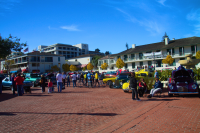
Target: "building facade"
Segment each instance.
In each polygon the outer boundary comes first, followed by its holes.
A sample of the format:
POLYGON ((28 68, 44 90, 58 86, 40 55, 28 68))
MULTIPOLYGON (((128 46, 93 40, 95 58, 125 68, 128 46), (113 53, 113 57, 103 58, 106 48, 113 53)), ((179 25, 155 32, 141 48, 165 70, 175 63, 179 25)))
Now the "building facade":
MULTIPOLYGON (((40 52, 36 51, 31 53, 30 53, 19 56, 11 57, 13 58, 9 58, 6 60, 14 60, 14 63, 11 68, 11 71, 16 71, 20 69, 23 70, 23 69, 27 69, 30 73, 34 71, 38 71, 43 73, 46 72, 50 71, 51 67, 55 65, 57 65, 60 69, 61 72, 62 70, 62 65, 65 64, 65 57, 61 55, 50 54, 48 53, 40 52)), ((7 68, 4 68, 5 61, 1 61, 1 70, 5 70, 7 68)))
MULTIPOLYGON (((116 68, 116 62, 119 57, 124 61, 125 65, 122 69, 137 70, 135 69, 142 68, 154 68, 157 70, 161 70, 165 68, 171 68, 173 69, 181 65, 177 62, 180 60, 185 60, 187 54, 192 54, 194 59, 197 51, 200 50, 200 37, 193 37, 180 39, 174 40, 176 39, 170 40, 166 37, 164 42, 161 42, 150 44, 145 45, 137 46, 133 43, 132 48, 129 49, 116 54, 111 55, 111 56, 106 59, 102 59, 98 60, 98 67, 100 72, 105 71, 115 71, 119 68, 116 68), (168 54, 171 55, 174 60, 174 61, 171 65, 167 65, 162 63, 162 60, 165 59, 168 54), (102 70, 101 68, 101 64, 105 62, 109 64, 107 70, 102 70)), ((199 64, 196 66, 199 67, 199 64)))
POLYGON ((67 59, 75 57, 86 54, 90 53, 89 52, 88 48, 89 50, 88 44, 85 44, 81 43, 76 45, 72 45, 64 44, 56 43, 58 44, 54 44, 49 46, 44 46, 42 45, 38 46, 38 50, 41 51, 46 52, 44 53, 49 53, 59 55, 61 55, 65 57, 65 59, 67 59))

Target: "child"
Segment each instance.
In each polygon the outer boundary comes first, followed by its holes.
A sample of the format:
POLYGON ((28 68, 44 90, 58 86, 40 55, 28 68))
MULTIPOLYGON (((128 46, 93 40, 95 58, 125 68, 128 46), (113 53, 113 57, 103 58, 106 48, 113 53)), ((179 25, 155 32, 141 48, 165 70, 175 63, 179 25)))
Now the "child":
POLYGON ((48 84, 49 90, 48 88, 48 93, 51 93, 52 91, 53 84, 50 78, 48 84))

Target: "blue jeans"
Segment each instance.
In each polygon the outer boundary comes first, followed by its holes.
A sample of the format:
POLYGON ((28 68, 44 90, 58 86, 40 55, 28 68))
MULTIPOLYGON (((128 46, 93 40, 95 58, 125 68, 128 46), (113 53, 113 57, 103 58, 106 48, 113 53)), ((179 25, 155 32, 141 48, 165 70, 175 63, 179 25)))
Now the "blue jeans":
POLYGON ((57 84, 58 92, 62 92, 62 84, 63 86, 62 82, 57 82, 57 84))
POLYGON ((0 94, 2 94, 2 84, 0 84, 0 94))
POLYGON ((24 94, 24 91, 23 84, 21 90, 22 94, 24 94))
POLYGON ((73 80, 73 87, 76 87, 76 80, 73 80))
POLYGON ((70 87, 70 81, 67 80, 67 88, 69 84, 70 87))
POLYGON ((22 86, 23 85, 17 85, 18 96, 22 96, 22 91, 21 93, 22 88, 21 90, 22 86))

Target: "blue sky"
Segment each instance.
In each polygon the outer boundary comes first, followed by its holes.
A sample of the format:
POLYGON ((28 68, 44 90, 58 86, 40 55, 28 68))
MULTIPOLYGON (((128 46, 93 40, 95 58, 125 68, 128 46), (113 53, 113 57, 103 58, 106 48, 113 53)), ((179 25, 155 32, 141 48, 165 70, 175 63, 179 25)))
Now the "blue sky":
POLYGON ((165 32, 167 33, 170 39, 174 38, 177 39, 195 36, 200 36, 200 0, 56 0, 0 0, 0 33, 3 38, 8 37, 10 34, 19 38, 21 38, 21 42, 26 42, 29 46, 29 51, 31 51, 39 45, 51 45, 57 43, 61 43, 73 45, 80 43, 85 43, 89 44, 89 49, 92 50, 99 48, 101 52, 109 51, 113 54, 120 52, 126 49, 125 45, 127 42, 130 48, 132 44, 141 45, 160 42, 165 32))

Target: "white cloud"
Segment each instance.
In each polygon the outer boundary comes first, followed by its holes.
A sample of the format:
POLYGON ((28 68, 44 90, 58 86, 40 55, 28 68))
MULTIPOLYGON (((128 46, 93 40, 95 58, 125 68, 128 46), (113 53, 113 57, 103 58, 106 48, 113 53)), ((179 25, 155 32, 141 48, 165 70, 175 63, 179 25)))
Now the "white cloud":
POLYGON ((20 0, 5 0, 7 1, 3 0, 5 1, 1 0, 0 1, 0 12, 1 10, 0 15, 4 15, 4 13, 8 11, 8 12, 12 12, 14 7, 22 1, 20 0))
POLYGON ((69 26, 62 26, 59 28, 64 29, 70 31, 80 31, 77 27, 79 26, 73 25, 69 26))
POLYGON ((163 5, 164 6, 165 6, 164 2, 167 0, 158 0, 157 2, 163 5))
POLYGON ((188 13, 186 17, 188 21, 191 21, 189 22, 194 23, 192 24, 195 30, 194 31, 195 34, 199 34, 200 32, 200 8, 198 9, 189 11, 191 12, 189 13, 188 13))
POLYGON ((159 25, 157 21, 153 20, 143 19, 140 20, 135 18, 135 17, 132 16, 128 13, 121 9, 117 8, 116 8, 117 10, 124 14, 125 18, 127 18, 127 20, 133 22, 133 23, 137 23, 142 26, 144 26, 145 30, 149 31, 151 34, 152 35, 154 35, 162 33, 164 30, 163 30, 164 28, 160 25, 159 25))
POLYGON ((54 28, 50 26, 48 26, 48 29, 51 30, 58 30, 58 28, 54 28))

